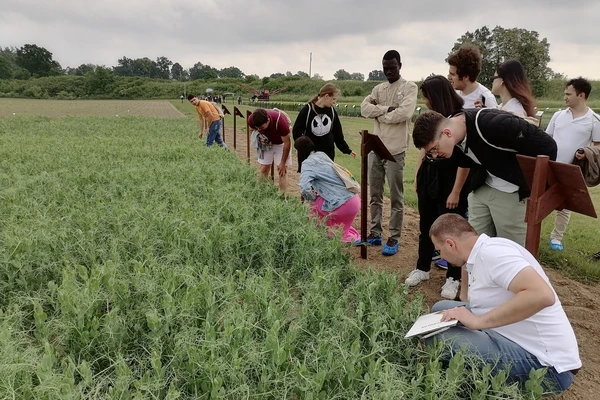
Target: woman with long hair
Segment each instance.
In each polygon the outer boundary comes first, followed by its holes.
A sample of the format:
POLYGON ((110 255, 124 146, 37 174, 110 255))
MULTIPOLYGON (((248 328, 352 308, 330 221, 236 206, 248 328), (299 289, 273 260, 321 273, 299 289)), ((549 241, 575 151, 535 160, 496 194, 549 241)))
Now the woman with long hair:
MULTIPOLYGON (((292 131, 294 140, 304 135, 308 136, 314 144, 316 151, 324 152, 333 161, 335 157, 335 149, 334 145, 344 154, 349 154, 356 158, 356 155, 350 148, 344 138, 342 127, 339 117, 335 109, 335 105, 339 94, 339 89, 331 83, 327 83, 320 89, 319 94, 313 97, 300 111, 295 121, 292 131)), ((298 170, 300 173, 300 163, 298 170)))
POLYGON ((321 220, 327 216, 326 226, 333 228, 342 228, 341 242, 352 243, 360 240, 360 233, 351 226, 360 209, 360 199, 358 195, 347 190, 343 181, 334 170, 332 161, 324 152, 316 150, 316 146, 308 136, 304 135, 295 140, 294 146, 298 152, 298 158, 301 168, 299 184, 301 195, 304 200, 311 202, 311 211, 321 220))
POLYGON ((535 117, 535 102, 530 84, 527 79, 525 71, 521 63, 516 60, 508 60, 499 65, 493 78, 492 93, 495 95, 500 96, 502 103, 499 108, 513 113, 523 117, 535 117))
MULTIPOLYGON (((434 221, 441 215, 447 213, 455 213, 465 216, 467 209, 467 201, 468 189, 465 183, 469 173, 469 169, 459 168, 455 156, 448 159, 431 157, 422 148, 417 164, 415 183, 415 188, 418 198, 418 208, 420 216, 419 254, 416 269, 410 272, 404 282, 410 286, 414 286, 428 279, 432 261, 440 256, 434 254, 434 246, 429 236, 429 231, 434 221)), ((446 116, 450 116, 461 111, 464 103, 462 97, 456 93, 450 82, 445 77, 438 75, 433 75, 424 80, 420 88, 423 100, 428 109, 436 111, 446 116)), ((446 281, 441 290, 441 297, 453 300, 457 297, 461 276, 461 266, 453 266, 444 260, 438 260, 438 266, 447 268, 446 281)))

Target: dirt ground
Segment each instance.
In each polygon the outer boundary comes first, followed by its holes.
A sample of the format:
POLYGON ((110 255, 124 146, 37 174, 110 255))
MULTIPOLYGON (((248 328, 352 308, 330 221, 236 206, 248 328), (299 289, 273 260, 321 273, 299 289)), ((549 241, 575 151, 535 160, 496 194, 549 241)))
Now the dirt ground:
MULTIPOLYGON (((576 377, 574 383, 564 395, 555 398, 562 400, 595 400, 600 398, 600 320, 597 316, 598 308, 596 302, 600 297, 600 287, 596 285, 588 285, 569 279, 553 269, 545 268, 553 286, 558 295, 575 331, 578 340, 583 367, 576 377)), ((367 261, 360 258, 360 249, 357 247, 350 249, 357 264, 367 268, 390 272, 398 275, 398 279, 404 280, 408 272, 415 268, 417 257, 419 226, 418 227, 418 211, 407 207, 405 210, 402 236, 398 253, 391 257, 381 255, 381 247, 369 247, 367 261)), ((433 266, 428 281, 410 290, 416 295, 422 295, 429 307, 441 299, 440 292, 445 280, 445 271, 433 266)), ((299 195, 298 186, 299 175, 296 173, 297 161, 294 153, 293 166, 289 173, 288 194, 299 195)), ((247 159, 245 130, 237 130, 236 151, 241 160, 247 159)), ((385 198, 383 224, 385 241, 389 216, 389 199, 385 198)), ((233 149, 233 129, 226 129, 225 142, 233 149)), ((258 169, 254 149, 250 150, 251 164, 258 169)), ((360 212, 355 221, 354 225, 358 230, 360 226, 360 212)))
POLYGON ((0 118, 5 117, 20 116, 33 116, 42 115, 54 118, 58 118, 68 116, 103 116, 110 117, 130 115, 150 117, 171 118, 179 118, 185 116, 179 111, 169 102, 165 100, 149 100, 145 101, 135 100, 74 100, 14 99, 0 98, 0 118))

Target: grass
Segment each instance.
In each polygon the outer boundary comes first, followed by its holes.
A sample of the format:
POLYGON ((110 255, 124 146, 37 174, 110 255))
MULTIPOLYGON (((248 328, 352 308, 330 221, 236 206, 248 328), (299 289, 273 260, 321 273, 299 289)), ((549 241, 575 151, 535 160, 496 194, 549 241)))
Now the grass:
POLYGON ((440 346, 426 351, 402 337, 423 307, 420 300, 408 303, 405 289, 394 275, 357 271, 338 240, 325 240, 325 232, 306 216, 306 210, 297 199, 285 199, 272 184, 257 181, 254 169, 219 148, 207 148, 195 139, 197 127, 192 119, 68 117, 60 119, 15 117, 0 119, 0 222, 0 397, 26 399, 236 399, 255 398, 350 399, 383 398, 531 398, 531 393, 524 393, 460 356, 454 357, 447 372, 439 367, 440 346))

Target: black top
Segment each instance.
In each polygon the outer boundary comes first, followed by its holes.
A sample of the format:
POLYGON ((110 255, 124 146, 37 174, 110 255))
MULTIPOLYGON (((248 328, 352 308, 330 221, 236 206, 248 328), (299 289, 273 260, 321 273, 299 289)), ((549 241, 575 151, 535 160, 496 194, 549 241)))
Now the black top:
POLYGON ((308 136, 313 142, 315 146, 315 150, 325 152, 333 161, 335 156, 335 151, 334 144, 344 154, 350 154, 352 151, 349 147, 344 138, 341 123, 336 111, 333 107, 319 107, 313 104, 309 103, 302 108, 295 121, 292 132, 294 140, 304 135, 308 136))
POLYGON ((518 154, 535 157, 539 155, 547 155, 552 161, 556 160, 557 152, 557 145, 553 138, 539 128, 520 117, 509 112, 497 109, 482 109, 476 122, 476 117, 479 109, 464 109, 466 125, 466 141, 465 152, 455 149, 461 155, 459 162, 460 167, 474 168, 471 184, 473 190, 483 185, 487 177, 487 172, 518 186, 520 199, 529 197, 530 191, 522 172, 516 156, 518 154), (467 152, 472 152, 481 164, 480 166, 467 156, 467 152))

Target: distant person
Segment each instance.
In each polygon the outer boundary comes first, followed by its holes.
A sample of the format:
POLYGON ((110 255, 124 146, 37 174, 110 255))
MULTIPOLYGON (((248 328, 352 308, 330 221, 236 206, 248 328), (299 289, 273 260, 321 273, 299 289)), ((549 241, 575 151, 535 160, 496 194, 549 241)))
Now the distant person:
POLYGON ((527 79, 525 71, 521 63, 516 60, 508 60, 498 66, 493 77, 493 83, 491 92, 495 95, 499 96, 501 100, 500 109, 511 112, 519 116, 526 117, 535 117, 535 101, 533 96, 531 87, 527 79))
POLYGON ((339 89, 329 82, 321 88, 318 95, 312 98, 300 111, 295 121, 292 132, 295 140, 304 135, 308 136, 314 144, 316 152, 324 152, 333 161, 335 157, 335 149, 334 144, 344 154, 349 154, 356 158, 356 155, 350 148, 345 140, 340 120, 334 106, 336 103, 339 93, 339 89))
POLYGON ((361 115, 374 120, 374 134, 378 136, 394 158, 396 162, 392 162, 382 159, 373 152, 368 155, 369 169, 370 206, 371 216, 370 232, 365 241, 371 245, 382 245, 382 223, 384 184, 387 176, 390 192, 391 208, 389 226, 389 237, 382 250, 383 255, 391 256, 397 253, 402 230, 404 202, 403 174, 411 120, 416 107, 417 97, 417 85, 400 77, 400 70, 402 66, 400 55, 396 50, 390 50, 384 54, 382 62, 383 71, 388 81, 375 86, 371 94, 364 99, 361 105, 361 115))
MULTIPOLYGON (((435 158, 428 154, 421 148, 416 170, 415 187, 418 199, 419 223, 420 232, 419 237, 418 259, 416 269, 410 272, 404 282, 410 286, 415 286, 428 279, 434 250, 434 246, 429 235, 430 227, 439 216, 448 213, 455 213, 464 216, 467 210, 468 185, 465 185, 470 169, 459 168, 458 157, 457 153, 448 158, 435 158)), ((449 81, 445 77, 438 75, 426 78, 420 88, 426 107, 448 117, 462 110, 463 100, 456 92, 449 81)), ((441 291, 441 297, 452 300, 457 296, 461 278, 461 265, 455 266, 445 262, 446 272, 446 279, 441 291)))
POLYGON ((292 166, 291 147, 290 122, 283 111, 258 108, 248 117, 248 123, 250 128, 260 134, 259 139, 264 148, 258 154, 258 161, 262 175, 267 179, 273 161, 277 167, 279 179, 279 186, 284 192, 287 188, 287 167, 292 166))
POLYGON ((242 96, 238 96, 237 100, 237 104, 240 105, 242 104, 242 96))
POLYGON ((188 101, 195 106, 200 119, 200 132, 198 138, 202 139, 204 132, 207 131, 207 136, 206 143, 207 147, 211 147, 215 141, 219 146, 228 150, 228 148, 221 138, 222 125, 222 121, 219 113, 215 106, 211 102, 198 99, 198 97, 193 94, 188 94, 188 101))
POLYGON ((501 370, 507 370, 509 383, 517 382, 523 389, 531 371, 546 368, 545 378, 541 386, 547 394, 556 395, 568 389, 582 365, 576 336, 558 297, 542 267, 531 253, 521 246, 505 238, 491 238, 484 234, 479 235, 465 219, 455 214, 446 214, 439 217, 431 227, 431 238, 443 257, 456 265, 463 265, 463 283, 460 297, 462 302, 445 300, 437 303, 432 307, 432 312, 439 312, 441 321, 457 320, 460 324, 424 340, 427 345, 432 345, 435 340, 444 342, 449 349, 442 356, 442 364, 447 367, 451 356, 460 350, 474 355, 490 366, 495 374, 501 370))
POLYGON ((448 118, 434 111, 428 111, 417 118, 413 131, 413 140, 416 148, 423 148, 434 157, 445 158, 451 157, 455 151, 460 155, 459 166, 473 168, 471 179, 471 192, 468 198, 469 222, 479 234, 504 237, 524 246, 526 233, 525 213, 526 209, 525 199, 530 196, 530 190, 517 160, 517 153, 529 156, 546 155, 552 160, 556 159, 557 147, 556 142, 542 130, 522 118, 504 110, 483 108, 481 109, 467 109, 448 118))
POLYGON ((326 226, 334 228, 342 228, 341 242, 352 243, 360 239, 360 233, 351 225, 360 210, 360 196, 347 190, 345 184, 335 171, 333 167, 333 162, 324 152, 318 151, 309 136, 300 136, 295 142, 295 147, 298 152, 298 158, 301 171, 299 183, 301 195, 303 199, 311 202, 311 209, 320 219, 327 218, 326 226))
POLYGON ((180 96, 181 103, 185 102, 184 101, 184 95, 183 94, 181 95, 180 96))
POLYGON ((497 108, 497 103, 495 97, 486 87, 476 81, 481 71, 482 61, 482 57, 480 51, 477 47, 470 45, 463 45, 454 53, 449 56, 447 60, 449 67, 449 73, 448 78, 452 84, 464 101, 464 109, 484 106, 488 108, 497 108))
MULTIPOLYGON (((587 159, 585 153, 579 154, 576 150, 592 145, 600 147, 600 117, 586 105, 592 88, 590 82, 580 76, 579 78, 568 80, 564 93, 564 100, 567 108, 554 114, 550 121, 546 131, 556 141, 558 148, 556 161, 571 164, 574 159, 581 160, 587 159)), ((563 251, 563 237, 569 222, 571 211, 564 209, 556 212, 554 227, 550 235, 550 249, 558 251, 563 251)))

